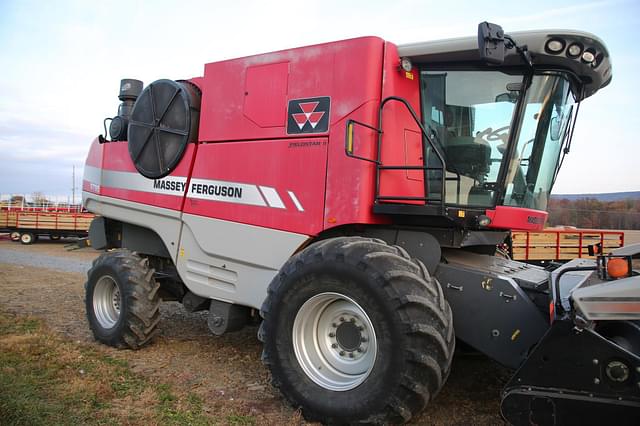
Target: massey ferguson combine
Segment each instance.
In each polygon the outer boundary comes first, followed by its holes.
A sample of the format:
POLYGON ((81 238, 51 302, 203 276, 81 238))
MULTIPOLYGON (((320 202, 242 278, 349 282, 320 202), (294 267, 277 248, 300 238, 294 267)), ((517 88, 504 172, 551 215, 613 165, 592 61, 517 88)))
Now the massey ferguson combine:
POLYGON ((579 103, 611 82, 611 63, 605 44, 592 34, 561 30, 504 34, 499 26, 482 23, 477 37, 399 45, 372 36, 206 64, 203 76, 185 80, 158 80, 144 87, 141 81, 122 79, 119 114, 110 123, 110 139, 100 136, 92 143, 85 167, 83 193, 86 209, 99 215, 89 230, 93 246, 107 251, 93 263, 86 286, 87 319, 97 340, 113 346, 136 349, 151 341, 157 329, 162 300, 180 300, 188 311, 209 310, 208 325, 216 336, 261 321, 258 338, 264 342, 263 359, 280 393, 308 419, 331 423, 399 423, 408 421, 435 398, 450 373, 456 338, 515 371, 503 392, 502 415, 512 424, 640 424, 640 277, 630 266, 640 247, 625 247, 594 260, 576 259, 552 271, 494 256, 510 229, 539 230, 545 225, 547 200, 570 141, 579 103))

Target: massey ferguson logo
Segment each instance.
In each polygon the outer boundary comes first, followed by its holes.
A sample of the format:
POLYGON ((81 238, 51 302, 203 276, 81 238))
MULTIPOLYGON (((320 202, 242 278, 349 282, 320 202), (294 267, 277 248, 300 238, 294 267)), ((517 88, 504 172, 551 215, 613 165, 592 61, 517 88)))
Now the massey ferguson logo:
POLYGON ((290 100, 288 104, 287 134, 326 133, 328 130, 330 111, 330 97, 319 97, 313 98, 290 100))

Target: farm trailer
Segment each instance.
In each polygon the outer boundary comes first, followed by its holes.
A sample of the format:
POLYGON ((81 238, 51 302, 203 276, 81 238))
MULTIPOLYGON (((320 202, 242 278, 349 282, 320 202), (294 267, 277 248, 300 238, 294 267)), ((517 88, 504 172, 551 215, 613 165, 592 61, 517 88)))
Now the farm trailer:
POLYGON ((554 261, 564 262, 578 258, 596 259, 598 253, 608 254, 614 249, 624 246, 625 236, 624 231, 614 231, 591 229, 546 228, 539 231, 512 231, 508 245, 509 253, 512 259, 527 262, 544 264, 554 261))
POLYGON ((11 240, 20 242, 24 244, 32 244, 36 242, 39 236, 47 236, 53 240, 57 240, 66 237, 75 237, 82 238, 88 235, 89 226, 95 215, 91 213, 84 211, 79 207, 69 208, 56 208, 30 207, 6 208, 2 207, 0 211, 0 232, 9 232, 11 240))
POLYGON ((497 25, 482 23, 477 37, 399 45, 372 36, 205 64, 204 76, 185 80, 158 80, 144 87, 138 79, 121 81, 119 114, 110 122, 109 135, 95 138, 87 155, 83 183, 83 201, 88 210, 100 215, 89 228, 93 247, 107 250, 92 264, 86 285, 87 318, 96 340, 118 347, 141 348, 156 335, 161 300, 179 300, 188 311, 208 310, 208 326, 215 335, 232 331, 252 322, 260 322, 258 338, 264 342, 263 359, 271 374, 273 386, 308 419, 332 423, 395 423, 408 421, 435 398, 450 373, 456 338, 516 371, 502 393, 501 414, 514 424, 595 424, 614 420, 619 424, 638 424, 640 402, 639 276, 628 267, 640 246, 593 260, 577 259, 553 271, 493 256, 510 229, 541 230, 546 223, 546 204, 563 155, 567 153, 579 102, 606 86, 611 81, 611 63, 605 44, 590 33, 562 30, 505 34, 497 25))

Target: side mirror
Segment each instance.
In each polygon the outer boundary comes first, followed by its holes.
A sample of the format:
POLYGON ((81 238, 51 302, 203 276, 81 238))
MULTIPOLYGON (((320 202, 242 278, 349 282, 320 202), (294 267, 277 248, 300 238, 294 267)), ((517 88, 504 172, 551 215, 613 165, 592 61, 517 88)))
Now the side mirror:
POLYGON ((505 50, 504 30, 498 25, 486 22, 478 24, 478 47, 481 60, 491 64, 501 64, 504 62, 505 50))
POLYGON ((518 99, 518 93, 516 92, 506 92, 496 96, 495 100, 496 104, 498 102, 503 102, 516 103, 518 99))

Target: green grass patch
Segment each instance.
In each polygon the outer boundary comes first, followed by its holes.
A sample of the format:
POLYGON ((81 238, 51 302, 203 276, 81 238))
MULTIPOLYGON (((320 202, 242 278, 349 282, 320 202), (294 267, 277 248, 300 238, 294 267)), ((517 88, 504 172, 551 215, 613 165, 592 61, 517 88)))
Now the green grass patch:
MULTIPOLYGON (((5 425, 68 425, 83 424, 96 425, 139 424, 204 425, 225 422, 208 416, 203 411, 203 400, 195 394, 177 396, 168 384, 158 384, 131 371, 127 362, 104 354, 88 346, 67 341, 47 330, 38 319, 18 317, 0 313, 0 424, 5 425)), ((228 419, 227 423, 242 425, 255 423, 237 422, 228 419)))

